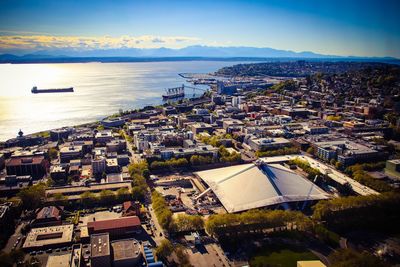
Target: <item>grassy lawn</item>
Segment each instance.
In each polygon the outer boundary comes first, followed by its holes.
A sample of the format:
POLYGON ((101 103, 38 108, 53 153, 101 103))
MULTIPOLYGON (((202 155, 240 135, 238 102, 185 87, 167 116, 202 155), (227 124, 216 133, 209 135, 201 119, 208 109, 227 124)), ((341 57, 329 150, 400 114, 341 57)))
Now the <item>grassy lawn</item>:
POLYGON ((317 260, 319 258, 305 248, 290 246, 281 246, 270 246, 264 247, 255 253, 250 260, 250 266, 265 267, 295 267, 298 260, 317 260))

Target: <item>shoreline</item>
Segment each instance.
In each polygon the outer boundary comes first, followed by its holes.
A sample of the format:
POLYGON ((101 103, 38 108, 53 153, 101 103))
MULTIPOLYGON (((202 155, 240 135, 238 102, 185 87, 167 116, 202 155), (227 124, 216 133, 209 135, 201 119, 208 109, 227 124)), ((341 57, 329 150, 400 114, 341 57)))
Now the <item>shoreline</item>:
MULTIPOLYGON (((158 108, 163 107, 166 105, 173 105, 177 103, 177 101, 173 102, 165 102, 164 104, 153 106, 145 106, 128 113, 121 116, 116 114, 118 113, 111 114, 99 120, 80 124, 71 126, 67 126, 67 125, 60 127, 42 130, 40 131, 24 135, 24 136, 29 137, 35 137, 42 136, 42 134, 47 133, 48 133, 53 130, 70 127, 71 128, 88 127, 92 125, 100 125, 102 120, 109 118, 113 116, 117 116, 122 117, 128 115, 134 114, 139 112, 143 112, 149 109, 153 110, 158 108)), ((189 99, 186 99, 190 101, 195 100, 200 100, 202 99, 207 100, 211 100, 210 98, 206 99, 207 97, 202 96, 194 99, 187 98, 189 99)), ((2 145, 6 143, 8 141, 14 139, 18 137, 12 137, 14 138, 9 138, 5 140, 0 140, 0 144, 2 145)))

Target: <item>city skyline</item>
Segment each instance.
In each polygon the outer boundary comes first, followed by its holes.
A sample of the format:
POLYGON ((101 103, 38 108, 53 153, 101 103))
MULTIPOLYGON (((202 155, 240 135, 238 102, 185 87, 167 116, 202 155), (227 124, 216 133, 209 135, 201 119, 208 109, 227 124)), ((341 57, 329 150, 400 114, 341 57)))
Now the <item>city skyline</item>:
POLYGON ((400 57, 400 31, 397 27, 400 23, 400 19, 396 14, 399 4, 395 1, 385 1, 385 6, 374 0, 367 1, 338 1, 332 2, 304 1, 204 1, 200 3, 173 1, 120 1, 116 4, 109 1, 86 1, 82 3, 78 1, 55 2, 49 1, 3 1, 0 5, 0 53, 27 53, 40 51, 69 49, 78 51, 141 48, 170 48, 177 49, 195 45, 226 47, 267 47, 298 52, 309 51, 325 55, 376 57, 400 57))

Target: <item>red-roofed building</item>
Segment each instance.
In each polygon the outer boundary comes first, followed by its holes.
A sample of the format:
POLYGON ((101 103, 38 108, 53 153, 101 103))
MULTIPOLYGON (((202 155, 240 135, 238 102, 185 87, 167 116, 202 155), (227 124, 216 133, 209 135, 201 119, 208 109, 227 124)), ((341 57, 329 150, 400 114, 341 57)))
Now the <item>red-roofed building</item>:
POLYGON ((48 163, 44 156, 29 156, 25 157, 12 157, 6 161, 6 170, 8 175, 15 175, 19 176, 30 175, 33 177, 42 177, 47 173, 47 169, 48 163))
POLYGON ((42 227, 60 225, 62 224, 61 216, 63 211, 63 207, 53 206, 47 206, 49 207, 44 207, 38 210, 37 215, 36 213, 36 218, 32 224, 32 227, 42 227))
POLYGON ((88 222, 87 226, 88 228, 89 234, 109 233, 110 237, 120 237, 128 234, 135 233, 140 233, 142 229, 140 219, 136 216, 132 216, 128 217, 123 217, 115 219, 106 220, 98 221, 88 222))
POLYGON ((123 217, 130 216, 140 216, 140 202, 136 201, 125 201, 123 204, 123 208, 122 215, 123 217))

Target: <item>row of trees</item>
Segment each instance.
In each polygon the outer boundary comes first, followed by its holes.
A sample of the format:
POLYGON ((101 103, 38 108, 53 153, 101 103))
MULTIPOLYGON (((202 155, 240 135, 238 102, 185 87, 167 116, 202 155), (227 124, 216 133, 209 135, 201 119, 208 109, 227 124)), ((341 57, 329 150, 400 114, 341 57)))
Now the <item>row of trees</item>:
MULTIPOLYGON (((175 158, 164 161, 153 161, 150 165, 150 169, 154 170, 158 170, 175 168, 179 168, 191 166, 200 166, 219 162, 211 156, 192 155, 189 161, 185 158, 174 159, 175 158)), ((220 146, 220 162, 238 162, 242 159, 240 153, 233 152, 231 153, 224 147, 220 146)))
POLYGON ((347 231, 355 229, 361 229, 385 231, 389 232, 398 231, 398 225, 400 222, 400 195, 394 192, 387 192, 379 195, 357 196, 353 196, 331 199, 318 202, 313 208, 313 212, 312 219, 319 221, 324 221, 328 227, 331 227, 340 231, 347 231))
POLYGON ((339 267, 357 267, 361 266, 366 267, 388 267, 391 266, 383 262, 375 256, 365 251, 361 253, 356 252, 355 250, 349 249, 338 249, 329 255, 329 260, 332 264, 332 266, 339 267))
POLYGON ((253 231, 261 231, 267 229, 285 226, 288 224, 296 225, 297 229, 309 229, 311 226, 311 220, 301 212, 294 211, 272 210, 252 210, 238 214, 221 214, 211 215, 205 223, 205 229, 209 234, 217 236, 222 236, 226 234, 238 234, 252 230, 253 231))
POLYGON ((386 166, 384 162, 379 162, 377 163, 370 163, 358 164, 347 167, 345 171, 348 174, 354 179, 362 184, 367 186, 379 192, 387 192, 393 190, 393 188, 386 183, 386 182, 374 179, 374 178, 367 173, 367 171, 370 171, 382 169, 386 166))
POLYGON ((296 147, 292 146, 293 147, 286 147, 278 149, 262 151, 257 151, 256 154, 257 157, 268 157, 284 155, 297 154, 301 151, 296 147))
MULTIPOLYGON (((101 204, 107 205, 108 204, 116 203, 120 203, 127 200, 132 199, 132 195, 128 188, 121 188, 114 192, 110 190, 103 190, 98 194, 93 193, 88 191, 83 193, 80 195, 81 205, 85 207, 90 207, 94 205, 101 204)), ((56 194, 52 197, 62 203, 67 201, 67 198, 61 194, 56 194)))
POLYGON ((138 163, 129 164, 128 171, 132 179, 132 198, 136 200, 144 200, 146 194, 147 194, 148 190, 148 186, 146 180, 147 179, 149 178, 150 174, 148 165, 146 161, 142 161, 138 163))
POLYGON ((128 171, 131 177, 132 177, 135 175, 140 175, 147 179, 150 175, 148 163, 145 161, 141 161, 137 163, 133 163, 128 166, 128 171))
POLYGON ((313 178, 317 175, 321 176, 322 174, 318 169, 312 168, 308 162, 304 160, 297 158, 294 159, 289 161, 288 163, 291 165, 296 165, 308 174, 308 178, 311 179, 315 179, 313 178))
POLYGON ((153 161, 150 165, 150 169, 155 170, 165 169, 174 168, 179 168, 188 166, 189 164, 188 160, 185 158, 181 158, 177 159, 173 158, 165 161, 153 161))
POLYGON ((152 203, 152 207, 154 211, 158 221, 161 227, 165 230, 169 230, 172 220, 172 213, 168 206, 168 205, 164 198, 159 192, 155 191, 153 191, 151 197, 152 203))
POLYGON ((199 166, 213 163, 213 158, 209 156, 193 155, 190 159, 190 164, 193 166, 199 166))

